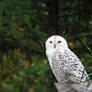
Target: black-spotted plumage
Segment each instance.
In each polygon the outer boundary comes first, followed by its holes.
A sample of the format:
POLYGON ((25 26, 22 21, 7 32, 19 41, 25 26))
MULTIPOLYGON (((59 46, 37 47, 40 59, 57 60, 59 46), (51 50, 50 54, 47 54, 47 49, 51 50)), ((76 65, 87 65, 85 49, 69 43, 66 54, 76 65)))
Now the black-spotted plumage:
POLYGON ((63 89, 68 90, 63 92, 75 92, 76 89, 77 91, 77 88, 73 89, 73 85, 72 87, 73 84, 78 85, 78 83, 81 87, 80 88, 78 87, 78 90, 81 92, 85 92, 87 84, 86 79, 88 76, 85 70, 84 69, 83 65, 82 64, 76 55, 68 49, 65 49, 62 53, 58 48, 55 52, 55 55, 52 59, 51 68, 57 80, 61 83, 62 83, 63 87, 63 89), (68 86, 63 86, 66 85, 68 86))
POLYGON ((77 92, 75 91, 80 92, 90 92, 86 90, 88 90, 88 82, 86 80, 88 76, 89 75, 85 72, 87 71, 85 70, 83 65, 77 56, 69 49, 66 41, 63 37, 59 36, 53 36, 49 38, 46 42, 46 54, 49 60, 50 66, 58 82, 59 83, 55 83, 56 86, 59 92, 77 92))

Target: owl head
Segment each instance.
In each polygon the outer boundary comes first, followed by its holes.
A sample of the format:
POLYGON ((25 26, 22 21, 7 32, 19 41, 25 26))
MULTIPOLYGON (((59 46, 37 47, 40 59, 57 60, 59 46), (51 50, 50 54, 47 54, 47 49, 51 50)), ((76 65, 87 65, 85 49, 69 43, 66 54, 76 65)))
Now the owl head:
POLYGON ((66 40, 62 37, 58 35, 54 35, 54 36, 49 37, 46 42, 46 49, 53 49, 64 48, 68 48, 68 46, 66 40))

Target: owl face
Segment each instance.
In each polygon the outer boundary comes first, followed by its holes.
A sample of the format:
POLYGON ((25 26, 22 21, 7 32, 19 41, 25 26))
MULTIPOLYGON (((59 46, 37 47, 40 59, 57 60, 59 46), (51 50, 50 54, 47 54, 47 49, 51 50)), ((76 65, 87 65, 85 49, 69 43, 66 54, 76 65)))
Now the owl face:
POLYGON ((46 49, 51 49, 64 48, 68 47, 67 44, 66 40, 62 37, 57 35, 53 35, 55 36, 52 36, 49 38, 48 39, 46 42, 46 49))

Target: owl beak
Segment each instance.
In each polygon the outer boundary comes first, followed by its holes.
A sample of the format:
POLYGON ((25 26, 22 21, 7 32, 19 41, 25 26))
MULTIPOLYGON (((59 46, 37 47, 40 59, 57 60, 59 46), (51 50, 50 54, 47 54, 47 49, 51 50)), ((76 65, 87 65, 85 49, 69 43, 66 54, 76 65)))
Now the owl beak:
POLYGON ((56 44, 54 44, 54 48, 56 48, 56 44))

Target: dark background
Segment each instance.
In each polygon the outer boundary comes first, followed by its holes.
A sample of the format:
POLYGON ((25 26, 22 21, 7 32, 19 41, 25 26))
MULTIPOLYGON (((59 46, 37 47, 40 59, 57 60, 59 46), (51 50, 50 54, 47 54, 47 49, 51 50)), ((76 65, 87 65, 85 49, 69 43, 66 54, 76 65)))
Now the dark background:
POLYGON ((80 59, 84 65, 90 77, 91 80, 92 78, 92 1, 90 0, 0 0, 0 92, 56 92, 56 90, 53 84, 56 80, 52 72, 51 72, 47 58, 45 54, 45 42, 47 38, 53 35, 57 34, 62 36, 68 41, 69 47, 72 51, 76 53, 76 54, 80 59))

